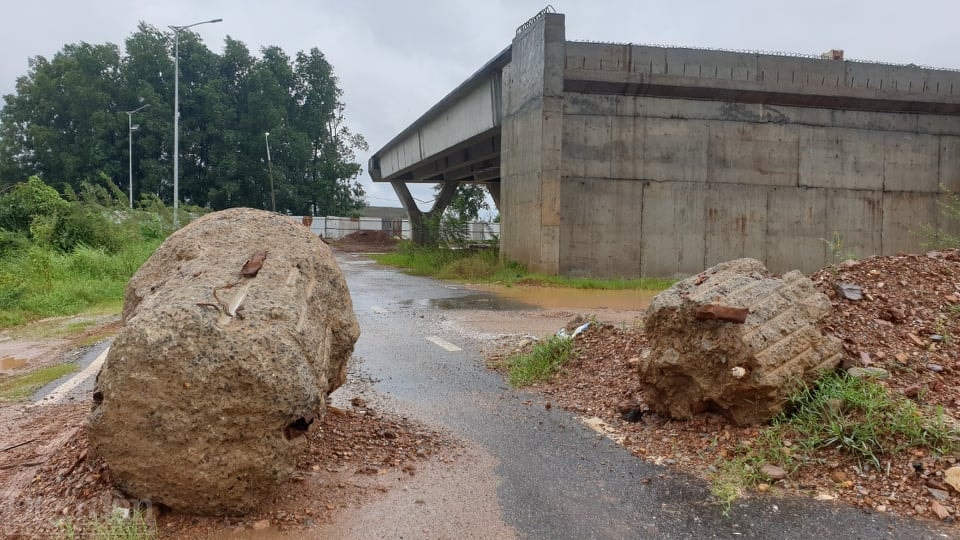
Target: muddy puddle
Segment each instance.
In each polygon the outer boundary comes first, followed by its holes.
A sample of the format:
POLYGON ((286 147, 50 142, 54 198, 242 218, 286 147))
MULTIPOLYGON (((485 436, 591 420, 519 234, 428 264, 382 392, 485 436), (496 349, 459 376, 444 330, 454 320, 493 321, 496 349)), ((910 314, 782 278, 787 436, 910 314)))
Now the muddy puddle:
POLYGON ((646 309, 652 300, 660 291, 636 290, 596 290, 525 286, 508 287, 492 285, 473 286, 473 288, 492 293, 499 301, 543 308, 629 310, 637 311, 646 309))
POLYGON ((11 370, 18 369, 26 365, 27 361, 26 359, 13 357, 2 357, 0 360, 0 371, 11 370))

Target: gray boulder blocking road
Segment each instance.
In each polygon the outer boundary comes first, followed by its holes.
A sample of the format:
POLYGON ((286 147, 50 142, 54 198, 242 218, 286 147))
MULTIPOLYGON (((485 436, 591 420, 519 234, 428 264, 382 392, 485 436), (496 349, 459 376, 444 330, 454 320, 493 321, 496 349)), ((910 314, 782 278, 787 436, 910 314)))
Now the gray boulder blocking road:
POLYGON ((186 512, 206 514, 242 514, 256 507, 293 473, 310 422, 324 413, 327 395, 342 384, 359 329, 344 278, 329 248, 306 228, 281 215, 250 209, 233 209, 206 215, 170 236, 127 284, 123 312, 123 327, 110 350, 94 387, 94 407, 88 418, 87 431, 96 453, 106 461, 111 477, 126 494, 186 512))
POLYGON ((676 419, 687 419, 705 411, 720 412, 736 425, 763 424, 781 412, 791 393, 800 385, 813 382, 823 371, 835 368, 841 362, 842 352, 840 339, 822 334, 817 324, 832 308, 829 298, 817 290, 811 280, 797 270, 776 278, 756 259, 745 258, 721 263, 677 283, 655 297, 647 311, 644 326, 650 344, 639 365, 639 381, 649 406, 660 415, 676 419))

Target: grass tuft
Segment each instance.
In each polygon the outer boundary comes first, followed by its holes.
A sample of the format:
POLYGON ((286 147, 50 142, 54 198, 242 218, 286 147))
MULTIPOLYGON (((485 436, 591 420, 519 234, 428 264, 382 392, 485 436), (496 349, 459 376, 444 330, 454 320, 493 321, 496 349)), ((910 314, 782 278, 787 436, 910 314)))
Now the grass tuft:
POLYGON ((26 399, 43 386, 77 370, 79 366, 74 362, 39 369, 26 374, 6 379, 0 380, 0 403, 4 402, 19 401, 26 399))
POLYGON ((508 371, 508 380, 513 387, 522 387, 550 377, 570 358, 573 350, 573 343, 571 339, 553 336, 535 344, 530 352, 517 354, 509 357, 503 361, 503 365, 508 371))
MULTIPOLYGON (((125 509, 115 508, 109 516, 89 520, 86 528, 92 538, 96 540, 150 540, 158 537, 155 524, 146 520, 142 512, 136 511, 129 515, 125 509)), ((70 520, 62 520, 57 524, 61 531, 61 537, 67 540, 73 540, 78 537, 86 537, 70 520)))
POLYGON ((818 379, 812 386, 801 388, 789 400, 786 412, 774 419, 770 426, 761 431, 757 440, 738 447, 736 457, 730 460, 718 459, 715 465, 717 470, 712 476, 712 494, 726 509, 744 490, 761 482, 763 478, 758 471, 766 463, 777 465, 790 472, 796 471, 817 450, 832 447, 862 464, 867 463, 882 472, 881 457, 913 448, 925 448, 937 454, 947 453, 960 447, 960 434, 947 421, 942 409, 924 409, 905 397, 890 393, 883 385, 868 379, 859 379, 840 372, 831 372, 818 379), (785 443, 792 440, 792 448, 785 443))
POLYGON ((472 250, 417 246, 409 242, 404 242, 392 253, 371 255, 375 260, 382 264, 399 267, 414 275, 435 277, 443 279, 487 283, 496 283, 508 286, 517 285, 532 285, 587 289, 625 290, 629 289, 662 290, 672 285, 674 280, 654 278, 615 278, 611 279, 562 277, 528 272, 521 264, 501 260, 496 249, 472 250))

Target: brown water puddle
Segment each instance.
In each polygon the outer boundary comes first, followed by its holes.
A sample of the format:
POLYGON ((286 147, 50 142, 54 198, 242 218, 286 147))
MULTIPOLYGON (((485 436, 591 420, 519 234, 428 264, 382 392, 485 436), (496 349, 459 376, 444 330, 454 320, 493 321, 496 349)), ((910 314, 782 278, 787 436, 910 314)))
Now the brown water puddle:
POLYGON ((33 367, 40 361, 40 366, 57 358, 62 347, 69 342, 59 339, 51 339, 43 341, 11 340, 0 342, 0 371, 14 371, 28 366, 33 367))
POLYGON ((13 357, 2 357, 0 360, 0 370, 11 370, 18 369, 26 365, 27 361, 26 359, 13 357))
POLYGON ((528 286, 515 286, 509 287, 494 285, 477 285, 470 288, 491 292, 502 298, 521 303, 546 308, 589 309, 631 310, 639 311, 646 309, 652 300, 661 291, 637 290, 599 290, 528 286))

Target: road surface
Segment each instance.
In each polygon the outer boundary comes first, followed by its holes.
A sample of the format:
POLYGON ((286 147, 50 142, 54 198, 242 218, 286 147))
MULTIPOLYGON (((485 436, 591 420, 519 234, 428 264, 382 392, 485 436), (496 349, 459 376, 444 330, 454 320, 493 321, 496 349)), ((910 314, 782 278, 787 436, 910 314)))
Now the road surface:
MULTIPOLYGON (((813 500, 767 496, 736 502, 727 516, 711 499, 706 482, 639 460, 605 437, 600 436, 569 412, 545 407, 543 397, 509 388, 500 375, 483 368, 482 343, 470 330, 450 323, 446 308, 485 304, 474 292, 378 266, 359 256, 341 256, 341 266, 347 279, 362 330, 355 352, 363 372, 372 380, 373 390, 391 406, 426 423, 443 426, 467 442, 479 457, 462 467, 463 483, 439 481, 435 498, 400 494, 350 521, 364 525, 352 530, 366 537, 406 538, 421 537, 447 537, 450 531, 458 531, 457 537, 487 538, 511 535, 521 538, 577 539, 596 538, 799 538, 945 538, 952 534, 927 522, 899 520, 884 514, 813 500), (462 520, 462 505, 473 504, 492 517, 487 530, 462 520), (427 523, 400 519, 419 511, 427 523), (436 499, 433 513, 420 511, 436 499)), ((512 333, 525 334, 524 327, 515 327, 512 333)))

